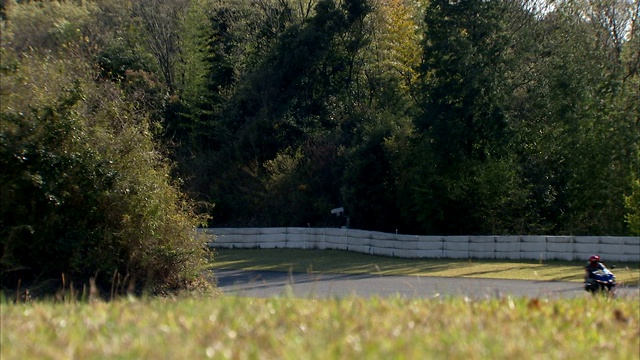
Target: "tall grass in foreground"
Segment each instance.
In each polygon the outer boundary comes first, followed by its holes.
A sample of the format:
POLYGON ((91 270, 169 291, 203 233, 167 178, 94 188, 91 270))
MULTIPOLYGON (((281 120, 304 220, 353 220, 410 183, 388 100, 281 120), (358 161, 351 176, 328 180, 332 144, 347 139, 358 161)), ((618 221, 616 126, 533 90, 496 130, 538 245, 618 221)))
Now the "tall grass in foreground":
POLYGON ((2 324, 0 359, 19 359, 226 359, 529 359, 533 358, 558 359, 596 358, 601 359, 638 359, 640 355, 639 307, 637 299, 612 299, 586 296, 580 299, 558 300, 515 298, 474 301, 462 298, 437 299, 361 298, 327 299, 322 300, 283 298, 262 299, 233 297, 134 300, 119 300, 111 302, 9 304, 5 301, 1 306, 2 324))

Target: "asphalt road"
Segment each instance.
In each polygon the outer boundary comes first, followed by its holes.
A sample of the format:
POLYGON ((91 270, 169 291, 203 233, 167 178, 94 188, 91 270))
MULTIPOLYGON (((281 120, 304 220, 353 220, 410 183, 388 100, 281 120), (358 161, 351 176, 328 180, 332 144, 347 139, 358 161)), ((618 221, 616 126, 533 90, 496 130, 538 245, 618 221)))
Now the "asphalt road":
MULTIPOLYGON (((252 297, 267 297, 290 296, 305 298, 339 298, 348 296, 369 297, 385 297, 398 296, 408 298, 432 298, 454 296, 463 296, 473 299, 495 298, 504 296, 550 298, 571 298, 591 296, 585 292, 581 283, 569 282, 482 279, 470 278, 449 278, 414 276, 384 276, 365 274, 358 275, 340 274, 319 274, 291 273, 267 271, 216 270, 215 274, 218 282, 218 286, 225 294, 252 297)), ((619 287, 617 291, 617 297, 640 297, 640 291, 637 287, 627 288, 619 287)))

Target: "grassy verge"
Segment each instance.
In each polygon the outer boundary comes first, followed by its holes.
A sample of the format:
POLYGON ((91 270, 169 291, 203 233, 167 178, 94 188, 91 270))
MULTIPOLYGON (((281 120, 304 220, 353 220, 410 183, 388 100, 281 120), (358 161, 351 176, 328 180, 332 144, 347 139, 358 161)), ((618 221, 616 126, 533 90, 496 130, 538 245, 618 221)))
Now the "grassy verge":
POLYGON ((176 300, 161 299, 121 300, 105 303, 67 303, 39 302, 31 304, 3 304, 0 308, 2 322, 0 358, 8 359, 264 359, 418 359, 427 357, 431 359, 528 359, 535 358, 570 359, 596 357, 600 359, 638 359, 640 345, 639 314, 636 300, 610 299, 598 297, 552 301, 533 299, 501 299, 474 301, 457 298, 433 300, 343 298, 321 300, 281 298, 263 299, 220 297, 215 299, 191 298, 176 300))
MULTIPOLYGON (((356 274, 369 273, 387 275, 406 275, 456 277, 472 277, 553 281, 582 281, 584 275, 583 262, 549 261, 469 260, 433 259, 407 259, 370 255, 345 251, 327 250, 267 249, 218 249, 213 265, 214 269, 233 269, 331 273, 341 273, 356 274)), ((618 281, 621 285, 638 286, 640 282, 640 263, 617 263, 615 273, 618 281)))

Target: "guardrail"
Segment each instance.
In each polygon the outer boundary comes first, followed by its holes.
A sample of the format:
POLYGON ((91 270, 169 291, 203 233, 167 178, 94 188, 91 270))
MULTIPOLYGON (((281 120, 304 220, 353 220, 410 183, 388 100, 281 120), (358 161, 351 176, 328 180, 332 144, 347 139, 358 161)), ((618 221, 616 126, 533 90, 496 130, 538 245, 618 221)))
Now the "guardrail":
POLYGON ((495 236, 429 236, 394 234, 361 230, 337 228, 303 228, 280 227, 276 228, 211 228, 199 229, 198 236, 207 236, 209 247, 220 248, 275 248, 348 250, 367 254, 409 258, 461 258, 531 260, 586 260, 591 254, 599 254, 605 262, 617 261, 624 262, 640 262, 640 237, 576 236, 535 236, 531 235, 495 236))

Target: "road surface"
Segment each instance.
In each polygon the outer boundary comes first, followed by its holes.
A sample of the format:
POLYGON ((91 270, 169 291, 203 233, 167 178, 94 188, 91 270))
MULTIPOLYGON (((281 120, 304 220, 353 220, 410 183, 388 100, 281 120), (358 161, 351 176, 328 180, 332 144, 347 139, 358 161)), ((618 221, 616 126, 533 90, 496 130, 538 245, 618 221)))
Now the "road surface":
MULTIPOLYGON (((510 296, 516 297, 561 298, 571 298, 591 296, 584 291, 581 283, 571 282, 561 282, 464 278, 449 278, 414 276, 385 276, 366 274, 313 274, 266 271, 216 270, 215 274, 218 282, 218 287, 226 294, 253 297, 265 297, 292 296, 304 298, 339 298, 348 296, 369 297, 385 297, 398 296, 408 298, 431 298, 457 296, 463 296, 473 299, 480 299, 510 296)), ((627 288, 621 287, 617 290, 617 297, 640 297, 640 290, 636 287, 627 288)))

